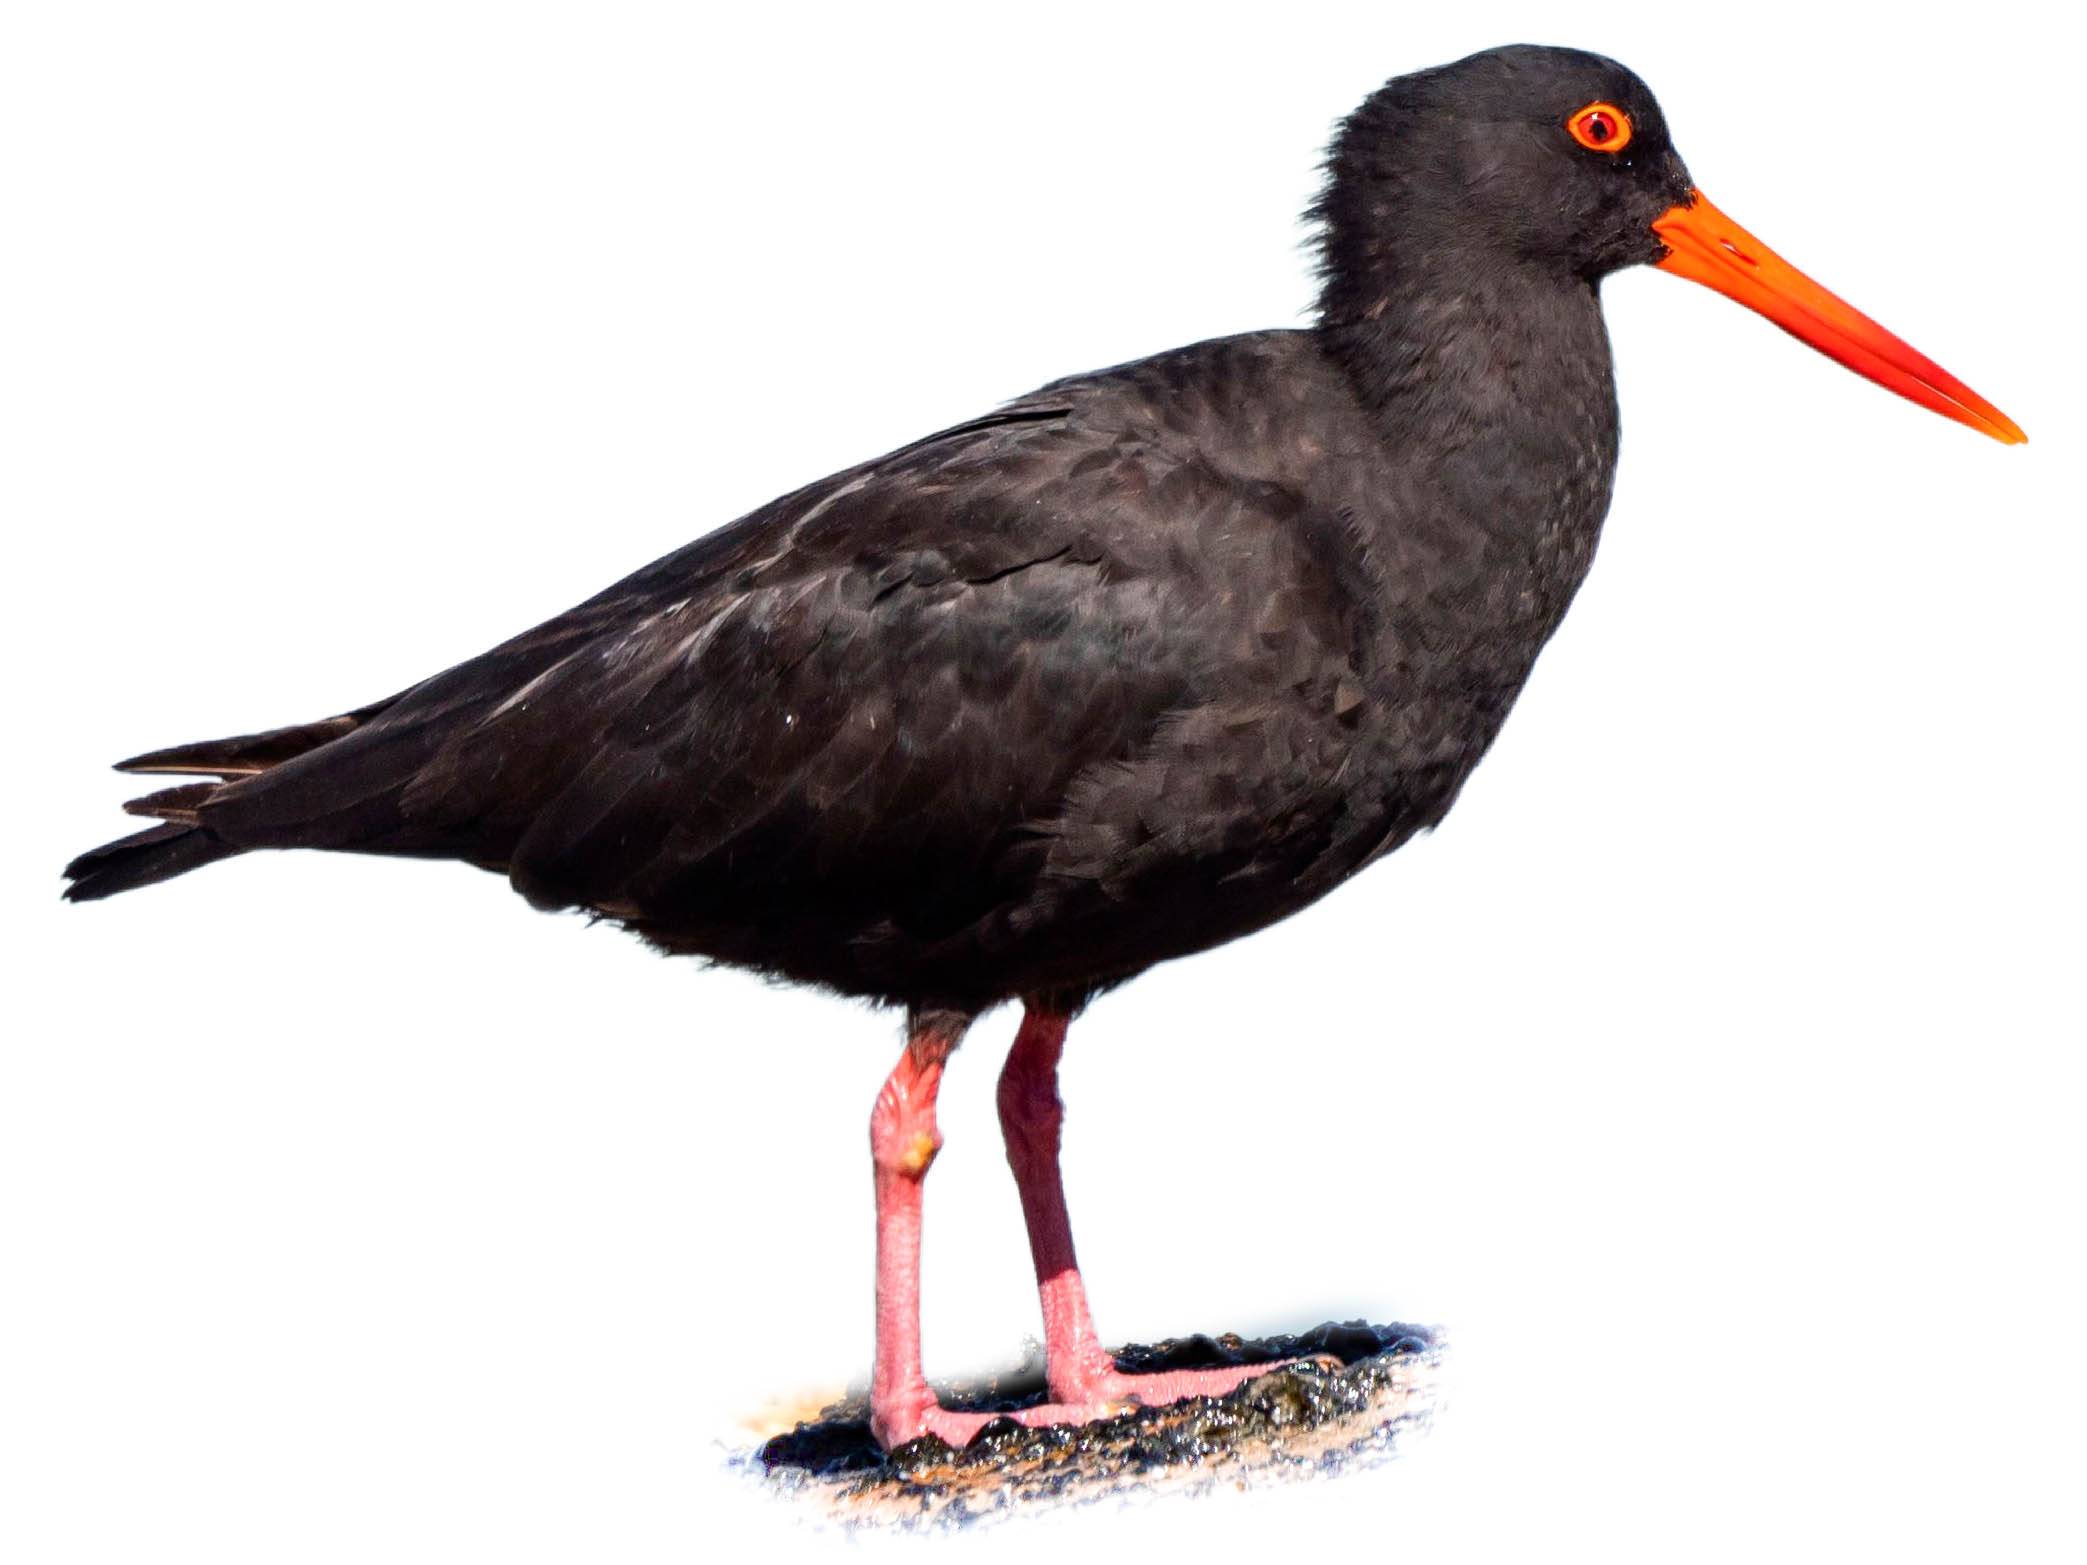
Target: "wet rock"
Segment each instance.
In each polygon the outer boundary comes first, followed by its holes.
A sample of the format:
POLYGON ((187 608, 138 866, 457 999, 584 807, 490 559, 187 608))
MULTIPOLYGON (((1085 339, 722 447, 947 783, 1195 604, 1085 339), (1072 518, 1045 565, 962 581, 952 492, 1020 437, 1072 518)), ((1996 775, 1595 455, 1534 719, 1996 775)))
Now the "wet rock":
MULTIPOLYGON (((1433 1332, 1409 1326, 1379 1326, 1358 1322, 1326 1324, 1300 1334, 1254 1339, 1200 1335, 1123 1348, 1115 1355, 1120 1369, 1133 1373, 1303 1359, 1241 1386, 1228 1395, 1136 1410, 1083 1426, 1030 1429, 1010 1419, 989 1424, 961 1451, 930 1435, 884 1454, 871 1436, 860 1394, 767 1441, 748 1461, 762 1480, 843 1522, 908 1526, 953 1525, 1117 1494, 1182 1491, 1320 1475, 1387 1456, 1431 1411, 1441 1349, 1433 1332)), ((947 1406, 1010 1411, 1045 1400, 1040 1363, 1007 1375, 940 1388, 947 1406)))

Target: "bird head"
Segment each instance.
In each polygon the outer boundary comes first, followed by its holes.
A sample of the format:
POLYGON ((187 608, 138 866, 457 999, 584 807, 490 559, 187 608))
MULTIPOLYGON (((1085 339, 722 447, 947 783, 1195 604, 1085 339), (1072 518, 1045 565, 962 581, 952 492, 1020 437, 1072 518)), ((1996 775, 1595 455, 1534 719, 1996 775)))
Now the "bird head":
POLYGON ((1675 150, 1659 103, 1639 77, 1613 60, 1576 50, 1518 44, 1391 80, 1343 124, 1329 156, 1329 183, 1315 211, 1323 226, 1326 319, 1372 320, 1396 291, 1414 286, 1416 269, 1451 278, 1505 268, 1532 268, 1590 286, 1622 267, 1647 263, 1710 287, 1763 315, 1829 357, 1902 396, 2011 445, 2027 438, 2011 420, 1957 379, 1784 260, 1704 197, 1675 150))

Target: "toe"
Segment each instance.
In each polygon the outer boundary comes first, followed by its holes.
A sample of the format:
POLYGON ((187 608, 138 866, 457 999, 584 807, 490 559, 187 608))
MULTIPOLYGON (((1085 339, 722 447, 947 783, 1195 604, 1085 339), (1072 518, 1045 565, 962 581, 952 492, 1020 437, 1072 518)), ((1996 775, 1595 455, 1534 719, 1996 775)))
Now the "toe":
POLYGON ((1222 1397, 1263 1376, 1302 1362, 1295 1359, 1239 1366, 1132 1374, 1111 1371, 1094 1389, 1094 1394, 1116 1398, 1128 1398, 1146 1406, 1160 1406, 1194 1397, 1222 1397))

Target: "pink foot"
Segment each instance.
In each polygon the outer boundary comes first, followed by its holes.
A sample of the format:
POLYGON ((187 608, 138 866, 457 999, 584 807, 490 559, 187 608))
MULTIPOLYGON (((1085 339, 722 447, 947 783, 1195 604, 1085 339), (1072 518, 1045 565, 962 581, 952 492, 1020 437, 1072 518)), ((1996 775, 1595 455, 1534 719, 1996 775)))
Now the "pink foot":
POLYGON ((1085 1424, 1129 1412, 1134 1404, 1128 1402, 1079 1404, 1050 1403, 1008 1411, 967 1411, 944 1408, 930 1397, 924 1405, 874 1411, 871 1422, 873 1434, 887 1451, 928 1434, 935 1435, 954 1448, 965 1448, 987 1425, 1006 1419, 1030 1427, 1085 1424))
POLYGON ((1117 1371, 1108 1360, 1071 1381, 1054 1383, 1054 1393, 1073 1403, 1131 1403, 1148 1407, 1164 1405, 1194 1397, 1218 1397, 1227 1395, 1247 1382, 1303 1361, 1294 1359, 1239 1366, 1132 1374, 1117 1371))
MULTIPOLYGON (((1028 1427, 1071 1426, 1108 1419, 1144 1407, 1156 1407, 1196 1397, 1221 1397, 1260 1377, 1305 1361, 1297 1359, 1206 1369, 1124 1374, 1105 1359, 1100 1367, 1088 1366, 1076 1379, 1053 1381, 1054 1401, 1004 1412, 959 1411, 942 1407, 924 1386, 916 1393, 873 1409, 872 1430, 886 1450, 931 1433, 958 1449, 968 1445, 986 1425, 1005 1418, 1028 1427)), ((1322 1357, 1316 1361, 1338 1367, 1338 1361, 1322 1357)))

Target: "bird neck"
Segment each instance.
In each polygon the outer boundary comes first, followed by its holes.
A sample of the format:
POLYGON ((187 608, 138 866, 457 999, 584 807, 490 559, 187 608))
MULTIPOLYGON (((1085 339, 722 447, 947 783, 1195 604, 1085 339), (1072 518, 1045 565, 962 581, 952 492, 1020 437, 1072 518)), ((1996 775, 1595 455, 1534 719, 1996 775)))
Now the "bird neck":
POLYGON ((1512 261, 1497 254, 1462 255, 1447 247, 1431 247, 1424 257, 1410 261, 1399 246, 1388 246, 1327 275, 1317 332, 1368 411, 1403 428, 1439 408, 1443 417, 1461 423, 1475 413, 1564 422, 1614 408, 1610 352, 1595 287, 1586 280, 1547 265, 1512 261))
POLYGON ((1595 287, 1585 279, 1491 255, 1465 257, 1440 248, 1417 264, 1387 246, 1361 267, 1330 276, 1317 333, 1323 350, 1340 368, 1379 436, 1392 469, 1421 490, 1402 498, 1423 501, 1432 515, 1461 517, 1490 533, 1540 537, 1593 532, 1607 507, 1618 433, 1611 355, 1595 287))
POLYGON ((1611 491, 1617 446, 1617 420, 1607 340, 1593 286, 1524 269, 1441 263, 1423 275, 1399 271, 1354 294, 1364 308, 1330 313, 1317 328, 1322 353, 1342 371, 1378 440, 1367 499, 1352 514, 1380 571, 1381 666, 1411 678, 1410 640, 1415 624, 1456 655, 1436 660, 1456 699, 1478 713, 1473 731, 1491 737, 1591 566, 1611 491))

